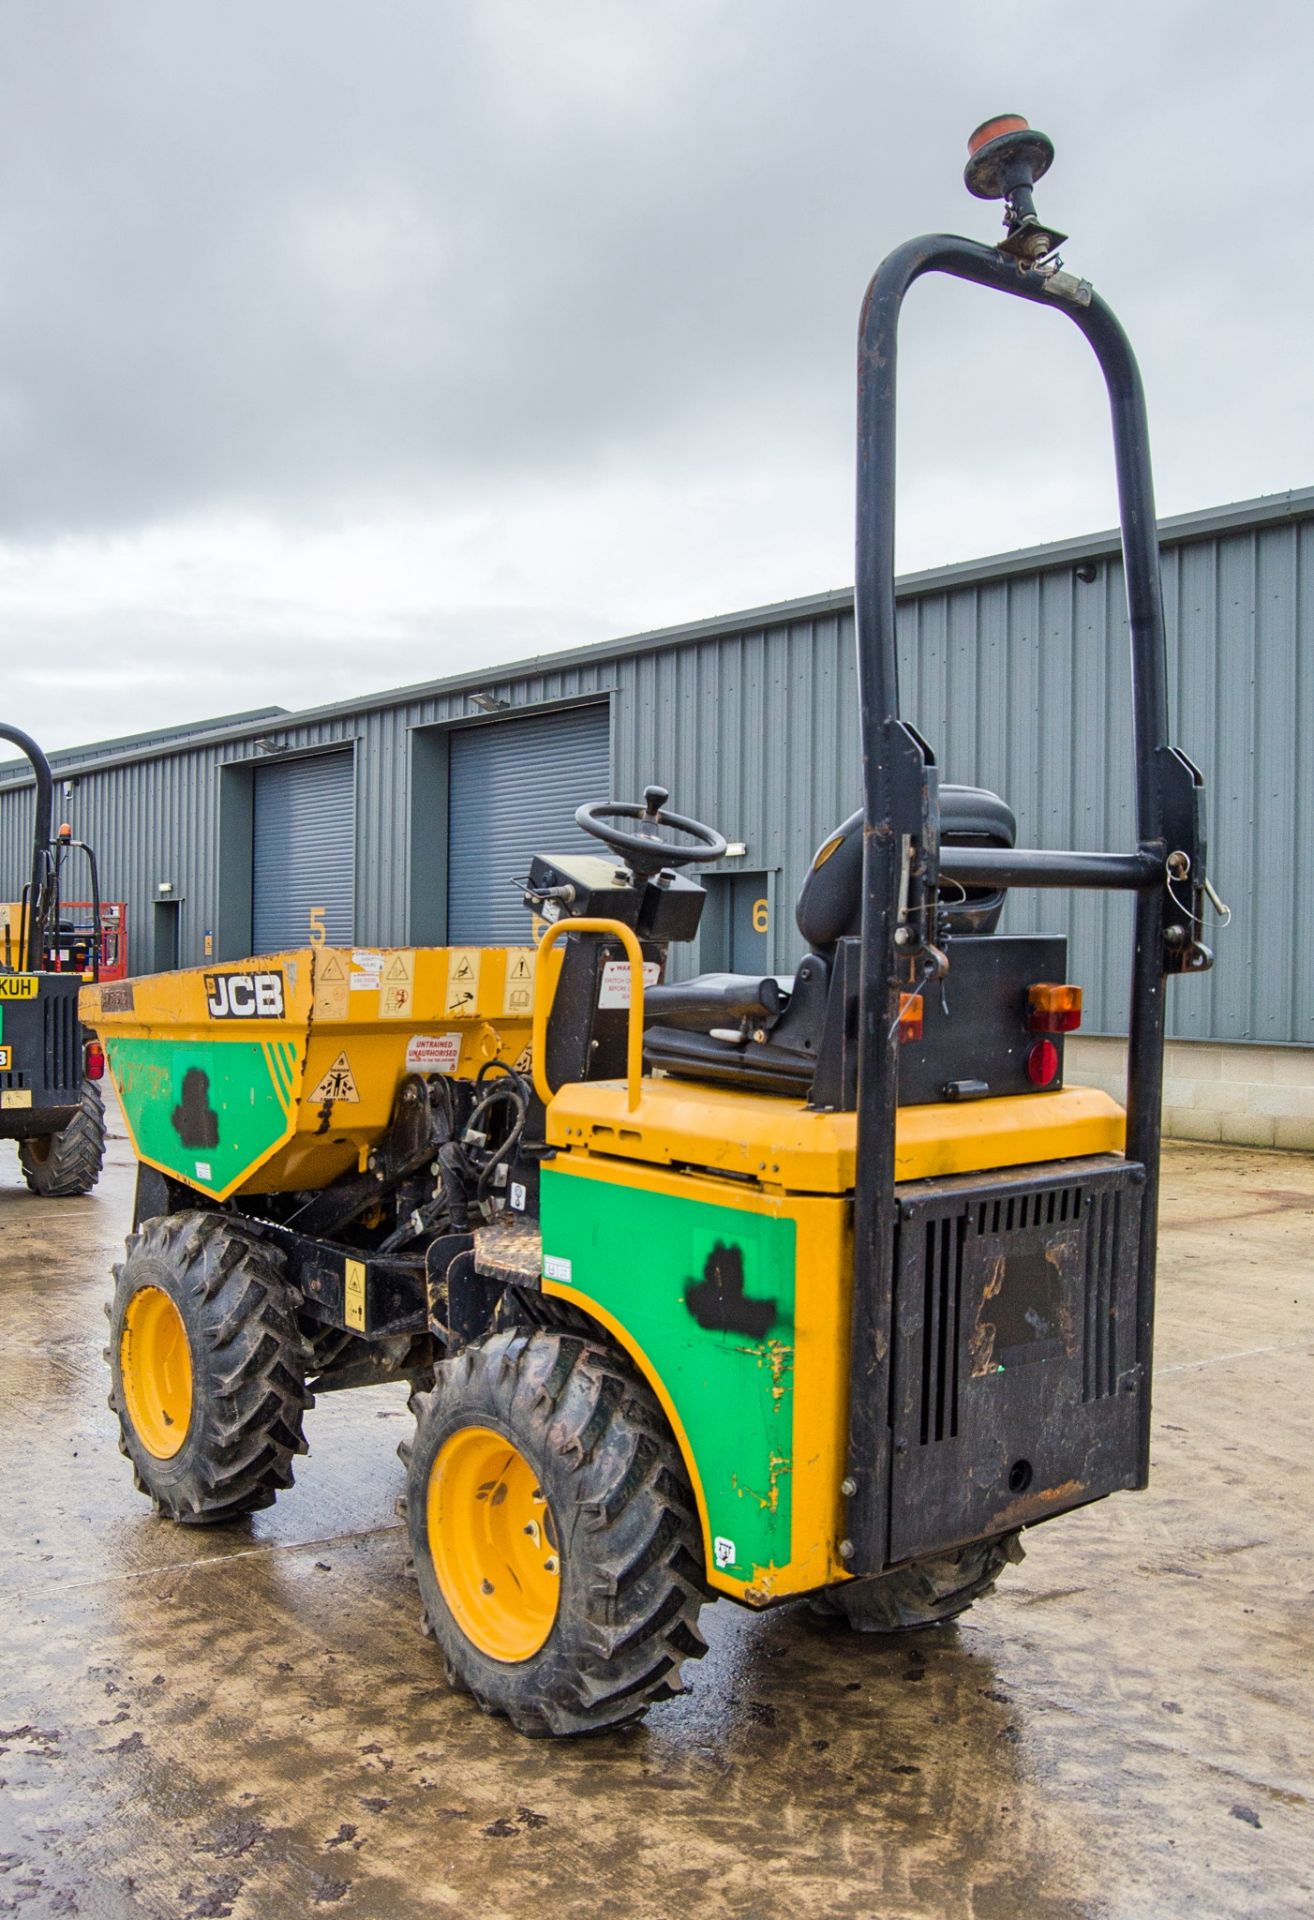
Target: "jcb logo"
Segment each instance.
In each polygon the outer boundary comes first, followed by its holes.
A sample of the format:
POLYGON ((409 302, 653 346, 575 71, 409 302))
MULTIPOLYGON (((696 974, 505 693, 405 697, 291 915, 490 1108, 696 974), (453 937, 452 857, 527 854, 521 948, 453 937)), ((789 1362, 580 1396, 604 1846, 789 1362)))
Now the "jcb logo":
POLYGON ((269 972, 208 974, 204 975, 209 1016, 215 1019, 270 1019, 282 1017, 284 1012, 283 976, 279 970, 269 972))

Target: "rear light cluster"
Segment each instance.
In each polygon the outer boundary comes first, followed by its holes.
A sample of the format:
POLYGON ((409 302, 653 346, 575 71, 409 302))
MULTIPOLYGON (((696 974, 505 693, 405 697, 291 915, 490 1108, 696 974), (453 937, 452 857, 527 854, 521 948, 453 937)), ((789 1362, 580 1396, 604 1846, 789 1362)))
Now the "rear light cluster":
POLYGON ((919 1040, 923 1037, 924 1005, 922 994, 901 993, 898 1020, 899 1037, 901 1044, 919 1040))
MULTIPOLYGON (((1046 1034, 1071 1032, 1081 1025, 1082 989, 1076 985, 1045 982, 1032 985, 1028 993, 1028 1026, 1031 1031, 1046 1034)), ((1037 1088, 1049 1087, 1058 1079, 1061 1064, 1058 1046, 1049 1037, 1036 1040, 1027 1053, 1025 1067, 1028 1079, 1037 1088)))
POLYGON ((1068 984, 1038 983, 1031 986, 1028 993, 1028 1026, 1033 1032, 1070 1032, 1081 1026, 1082 990, 1080 986, 1068 984))
POLYGON ((84 1074, 87 1079, 98 1081, 104 1077, 106 1063, 104 1051, 98 1040, 87 1041, 84 1051, 84 1074))

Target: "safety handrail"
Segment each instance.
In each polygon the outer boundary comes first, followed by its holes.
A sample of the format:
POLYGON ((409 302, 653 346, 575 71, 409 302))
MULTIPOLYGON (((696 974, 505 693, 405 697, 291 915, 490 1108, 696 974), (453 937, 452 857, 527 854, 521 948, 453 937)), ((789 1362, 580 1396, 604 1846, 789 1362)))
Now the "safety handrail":
POLYGON ((552 1001, 547 991, 546 955, 559 936, 566 933, 595 933, 618 939, 625 950, 630 970, 631 989, 627 1034, 627 1107, 632 1113, 638 1106, 642 1066, 643 1002, 643 953, 634 931, 617 921, 608 918, 582 917, 562 919, 546 929, 536 949, 532 1027, 532 1075, 535 1091, 546 1107, 556 1091, 547 1080, 545 1056, 548 1018, 552 1001))

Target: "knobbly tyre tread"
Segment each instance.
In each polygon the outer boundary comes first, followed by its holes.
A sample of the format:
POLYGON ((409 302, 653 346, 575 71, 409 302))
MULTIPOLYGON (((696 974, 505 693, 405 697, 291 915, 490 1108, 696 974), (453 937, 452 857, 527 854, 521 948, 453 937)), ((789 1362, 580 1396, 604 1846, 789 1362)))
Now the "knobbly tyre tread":
POLYGON ((136 1485, 166 1517, 190 1526, 222 1523, 268 1506, 293 1482, 292 1457, 307 1451, 302 1416, 314 1401, 305 1384, 309 1350, 298 1332, 279 1252, 229 1215, 197 1211, 150 1219, 128 1239, 126 1261, 114 1267, 115 1292, 107 1308, 112 1338, 106 1353, 113 1377, 109 1405, 120 1417, 120 1448, 132 1462, 136 1485), (171 1460, 156 1459, 138 1440, 127 1412, 120 1370, 121 1331, 129 1299, 140 1287, 159 1286, 173 1298, 187 1331, 193 1371, 192 1414, 184 1447, 171 1460))
POLYGON ((1020 1562, 1025 1554, 1017 1531, 986 1541, 973 1543, 872 1578, 852 1581, 828 1589, 813 1599, 814 1611, 843 1618, 853 1630, 872 1633, 899 1633, 945 1624, 992 1590, 1006 1566, 1020 1562))
POLYGON ((78 1111, 62 1130, 39 1141, 20 1141, 19 1160, 25 1182, 32 1192, 44 1197, 78 1197, 88 1194, 96 1185, 103 1168, 106 1148, 106 1125, 104 1105, 99 1086, 94 1081, 82 1079, 78 1111), (44 1146, 44 1157, 38 1152, 44 1146))
POLYGON ((421 1591, 423 1632, 436 1640, 449 1684, 530 1737, 584 1733, 634 1721, 653 1703, 681 1693, 680 1664, 707 1651, 696 1621, 706 1596, 697 1508, 678 1449, 654 1395, 613 1349, 558 1329, 519 1327, 494 1333, 437 1365, 434 1391, 418 1395, 415 1441, 398 1449, 408 1466, 407 1494, 398 1507, 407 1517, 413 1569, 421 1591), (493 1660, 467 1640, 443 1599, 427 1543, 427 1485, 432 1462, 447 1435, 464 1424, 494 1424, 534 1463, 552 1507, 561 1543, 562 1583, 558 1617, 542 1650, 514 1665, 493 1660))

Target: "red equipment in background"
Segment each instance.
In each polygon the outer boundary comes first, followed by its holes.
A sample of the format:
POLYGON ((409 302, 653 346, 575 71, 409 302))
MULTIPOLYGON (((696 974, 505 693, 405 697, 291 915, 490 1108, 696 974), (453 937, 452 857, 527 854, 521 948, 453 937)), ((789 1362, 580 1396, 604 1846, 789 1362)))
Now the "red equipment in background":
MULTIPOLYGON (((57 939, 50 956, 53 970, 92 972, 91 955, 95 924, 94 906, 90 901, 65 900, 60 902, 57 939)), ((104 982, 125 979, 128 975, 128 948, 127 903, 120 901, 101 901, 100 906, 99 979, 104 982)))

